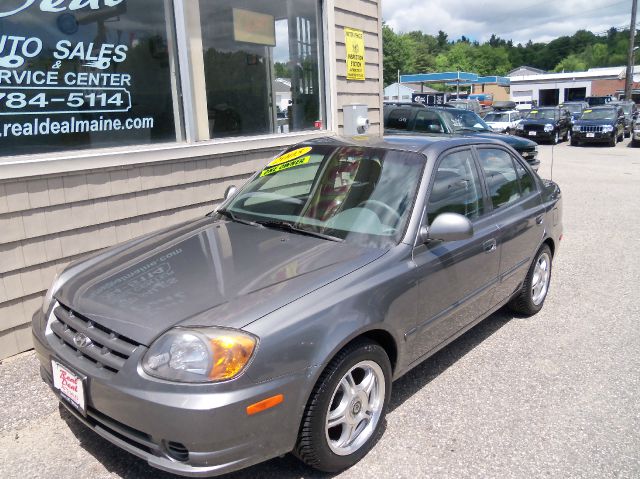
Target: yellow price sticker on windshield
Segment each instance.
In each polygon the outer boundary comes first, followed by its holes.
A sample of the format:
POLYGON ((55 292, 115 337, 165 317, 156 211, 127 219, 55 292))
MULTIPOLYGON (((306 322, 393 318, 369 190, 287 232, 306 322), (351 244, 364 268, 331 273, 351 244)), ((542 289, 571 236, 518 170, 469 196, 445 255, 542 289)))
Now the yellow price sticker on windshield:
POLYGON ((583 113, 590 113, 593 111, 590 109, 586 110, 585 109, 583 113))
POLYGON ((313 149, 310 147, 302 147, 304 148, 299 148, 295 150, 291 151, 280 156, 271 161, 268 165, 270 167, 278 165, 300 157, 306 154, 313 149))
POLYGON ((306 156, 306 157, 294 159, 289 161, 285 163, 280 163, 266 168, 261 172, 260 177, 271 175, 287 169, 293 168, 307 163, 310 161, 311 156, 306 156))
POLYGON ((532 110, 531 113, 538 113, 538 110, 532 110))

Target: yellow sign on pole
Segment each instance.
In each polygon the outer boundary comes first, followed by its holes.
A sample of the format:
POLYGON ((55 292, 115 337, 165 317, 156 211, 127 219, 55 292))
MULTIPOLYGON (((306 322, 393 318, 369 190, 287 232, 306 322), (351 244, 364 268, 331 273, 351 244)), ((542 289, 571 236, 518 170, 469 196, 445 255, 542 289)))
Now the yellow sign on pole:
POLYGON ((365 81, 365 60, 364 37, 362 31, 345 27, 346 60, 347 68, 347 80, 354 80, 365 81))

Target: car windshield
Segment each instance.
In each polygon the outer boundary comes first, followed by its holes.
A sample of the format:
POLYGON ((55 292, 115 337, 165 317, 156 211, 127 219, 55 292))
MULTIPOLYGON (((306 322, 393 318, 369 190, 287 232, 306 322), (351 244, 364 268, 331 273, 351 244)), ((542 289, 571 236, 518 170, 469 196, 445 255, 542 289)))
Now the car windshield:
POLYGON ((415 153, 356 146, 315 145, 297 148, 282 155, 271 162, 238 192, 227 206, 218 213, 239 222, 250 223, 257 227, 273 227, 308 235, 374 247, 387 247, 399 242, 407 226, 424 165, 424 158, 415 153))
POLYGON ((555 120, 557 117, 557 110, 553 109, 534 109, 529 112, 526 118, 529 119, 535 119, 533 120, 544 119, 555 120))
POLYGON ((578 104, 565 104, 564 107, 570 111, 572 113, 580 113, 582 110, 582 106, 578 104))
POLYGON ((456 132, 465 131, 492 131, 490 127, 475 113, 471 111, 458 109, 450 109, 443 112, 449 116, 451 122, 456 132))
POLYGON ((585 110, 582 116, 582 119, 587 120, 613 120, 616 116, 616 110, 612 108, 605 108, 601 109, 589 109, 585 110))
POLYGON ((486 115, 484 119, 486 123, 493 122, 509 122, 509 114, 505 113, 490 113, 486 115))

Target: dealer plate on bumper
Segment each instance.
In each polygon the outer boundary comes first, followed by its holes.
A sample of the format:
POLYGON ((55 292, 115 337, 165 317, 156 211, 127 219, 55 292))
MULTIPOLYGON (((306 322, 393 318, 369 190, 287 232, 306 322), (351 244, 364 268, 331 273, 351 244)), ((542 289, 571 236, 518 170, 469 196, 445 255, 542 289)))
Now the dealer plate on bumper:
POLYGON ((588 138, 593 138, 595 137, 595 133, 587 133, 586 136, 588 138))
POLYGON ((60 393, 61 397, 68 402, 82 414, 86 415, 85 386, 83 378, 66 367, 52 359, 53 382, 54 388, 60 393))
POLYGON ((535 131, 529 131, 529 135, 532 136, 536 136, 537 134, 537 132, 535 131))

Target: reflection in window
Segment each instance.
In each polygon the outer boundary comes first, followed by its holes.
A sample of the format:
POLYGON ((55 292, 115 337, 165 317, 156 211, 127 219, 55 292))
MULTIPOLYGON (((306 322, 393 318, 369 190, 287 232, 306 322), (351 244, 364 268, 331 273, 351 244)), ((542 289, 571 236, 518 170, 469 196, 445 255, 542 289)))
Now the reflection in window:
POLYGON ((481 184, 470 149, 449 154, 441 162, 438 168, 432 189, 427 210, 429 225, 440 213, 457 213, 465 216, 471 220, 483 214, 483 200, 481 184))
POLYGON ((322 121, 324 116, 321 74, 322 36, 320 29, 320 6, 318 0, 293 0, 286 2, 267 2, 255 0, 200 0, 200 16, 203 46, 209 131, 211 138, 288 132, 314 129, 317 121, 322 121))
POLYGON ((478 150, 481 166, 484 171, 489 191, 494 209, 517 201, 520 197, 520 193, 517 174, 514 168, 513 162, 510 154, 503 150, 488 148, 483 148, 478 150))

